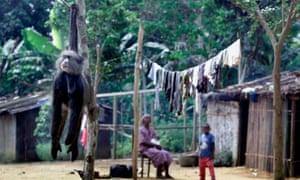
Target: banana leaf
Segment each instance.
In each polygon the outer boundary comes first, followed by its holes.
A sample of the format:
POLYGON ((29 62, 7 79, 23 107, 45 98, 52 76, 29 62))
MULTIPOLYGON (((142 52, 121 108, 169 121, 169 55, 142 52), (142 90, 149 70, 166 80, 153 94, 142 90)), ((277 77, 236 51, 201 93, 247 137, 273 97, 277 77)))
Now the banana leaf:
POLYGON ((48 38, 42 35, 36 31, 31 28, 27 28, 23 30, 22 31, 22 35, 24 43, 23 46, 26 48, 24 49, 35 51, 42 53, 49 54, 47 55, 59 54, 60 50, 55 47, 49 40, 48 38))

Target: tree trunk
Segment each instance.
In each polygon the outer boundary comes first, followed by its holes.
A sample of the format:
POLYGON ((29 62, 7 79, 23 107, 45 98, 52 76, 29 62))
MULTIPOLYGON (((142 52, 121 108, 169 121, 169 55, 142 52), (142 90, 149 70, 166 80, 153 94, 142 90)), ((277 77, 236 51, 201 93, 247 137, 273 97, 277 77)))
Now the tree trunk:
POLYGON ((88 44, 87 33, 87 28, 85 18, 86 12, 85 7, 86 9, 85 0, 77 0, 78 10, 77 23, 79 43, 79 53, 84 59, 85 74, 87 75, 89 85, 90 89, 90 97, 87 109, 88 109, 88 117, 87 124, 88 136, 88 140, 87 145, 85 151, 84 163, 83 172, 83 180, 94 180, 94 164, 96 147, 97 143, 98 127, 97 120, 99 113, 99 109, 96 103, 96 94, 92 85, 92 79, 89 70, 88 49, 87 42, 88 44))
POLYGON ((273 97, 273 105, 274 109, 273 114, 274 119, 273 136, 273 143, 274 163, 273 167, 274 175, 274 180, 284 180, 283 167, 283 132, 282 111, 281 93, 280 84, 280 74, 281 60, 281 56, 282 46, 277 45, 273 45, 274 53, 274 58, 273 79, 274 90, 273 97))

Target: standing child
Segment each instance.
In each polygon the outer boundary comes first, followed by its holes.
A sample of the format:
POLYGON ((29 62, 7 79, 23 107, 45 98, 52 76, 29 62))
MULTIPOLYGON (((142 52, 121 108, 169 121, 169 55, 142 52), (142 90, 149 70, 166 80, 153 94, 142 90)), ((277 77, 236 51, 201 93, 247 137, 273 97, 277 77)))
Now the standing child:
POLYGON ((205 168, 208 167, 210 172, 211 180, 216 180, 215 176, 213 160, 214 159, 215 145, 214 138, 213 134, 210 133, 210 126, 207 124, 203 126, 203 133, 200 137, 199 139, 200 143, 199 162, 200 176, 200 180, 205 180, 205 168))

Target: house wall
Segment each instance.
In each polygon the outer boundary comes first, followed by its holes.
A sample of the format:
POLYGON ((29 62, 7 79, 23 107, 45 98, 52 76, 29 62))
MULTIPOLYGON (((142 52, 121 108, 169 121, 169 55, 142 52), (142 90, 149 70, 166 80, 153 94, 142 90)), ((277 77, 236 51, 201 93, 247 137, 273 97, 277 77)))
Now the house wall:
MULTIPOLYGON (((248 127, 247 138, 246 161, 246 167, 253 168, 271 172, 273 171, 273 125, 274 127, 273 113, 272 98, 270 97, 259 96, 258 101, 256 102, 250 102, 249 106, 248 127)), ((290 143, 289 140, 289 118, 288 103, 287 99, 283 99, 282 104, 283 120, 283 124, 282 124, 284 136, 283 138, 284 142, 283 153, 283 158, 287 159, 289 150, 287 149, 290 143)), ((285 162, 285 167, 289 167, 287 161, 283 161, 285 162)), ((284 169, 285 171, 288 169, 284 169)))
POLYGON ((233 161, 234 165, 237 165, 238 152, 239 132, 240 121, 239 120, 239 103, 232 101, 209 101, 207 109, 207 121, 211 127, 211 132, 214 134, 215 138, 216 154, 225 151, 231 151, 233 156, 233 161))
POLYGON ((6 115, 0 115, 0 162, 10 162, 15 160, 16 152, 16 120, 14 115, 10 115, 8 114, 6 115))
POLYGON ((17 128, 16 133, 17 137, 16 142, 16 161, 20 162, 29 161, 34 161, 38 160, 38 159, 35 146, 36 146, 36 138, 34 135, 34 131, 36 127, 36 124, 35 120, 38 115, 39 109, 41 108, 36 108, 34 109, 25 111, 17 113, 16 116, 16 122, 17 122, 16 126, 17 128))
MULTIPOLYGON (((101 128, 98 132, 97 148, 96 153, 96 158, 99 159, 107 159, 111 157, 111 151, 110 140, 111 132, 106 130, 101 130, 101 128)), ((100 111, 98 121, 99 124, 112 124, 112 109, 104 107, 100 105, 100 111)))

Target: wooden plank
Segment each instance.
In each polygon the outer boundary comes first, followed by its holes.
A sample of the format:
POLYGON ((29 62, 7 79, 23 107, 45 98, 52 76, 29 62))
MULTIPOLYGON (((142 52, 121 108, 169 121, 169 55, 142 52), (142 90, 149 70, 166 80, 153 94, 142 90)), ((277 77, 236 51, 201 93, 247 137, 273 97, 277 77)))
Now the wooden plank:
MULTIPOLYGON (((117 124, 114 128, 114 125, 110 124, 100 124, 99 123, 98 128, 102 130, 103 128, 103 130, 108 129, 112 129, 116 128, 118 132, 119 129, 128 130, 132 130, 134 129, 134 125, 129 125, 125 124, 119 125, 117 124)), ((160 127, 154 128, 159 131, 159 130, 163 130, 180 129, 191 129, 195 127, 193 126, 170 126, 166 127, 160 127)))
MULTIPOLYGON (((109 97, 120 96, 133 95, 134 93, 134 91, 126 91, 122 92, 118 92, 110 93, 105 93, 97 94, 96 97, 98 98, 109 97)), ((141 90, 138 90, 138 94, 153 93, 155 93, 156 89, 145 89, 141 90)), ((158 89, 158 91, 162 91, 162 89, 158 89)))
POLYGON ((0 161, 4 161, 11 162, 15 160, 16 160, 16 133, 16 120, 14 115, 1 115, 0 118, 1 118, 0 125, 0 149, 0 161))
POLYGON ((132 168, 133 174, 133 179, 136 180, 137 180, 137 169, 138 147, 138 141, 139 117, 140 119, 139 110, 139 105, 138 101, 139 95, 138 97, 139 92, 140 72, 140 67, 142 55, 142 50, 143 42, 144 30, 142 24, 139 25, 138 41, 138 45, 136 55, 136 59, 134 75, 134 94, 133 98, 134 112, 134 138, 132 159, 133 163, 133 170, 132 168))
POLYGON ((293 160, 294 162, 295 146, 295 130, 296 108, 296 100, 294 99, 292 99, 292 105, 291 109, 292 113, 291 114, 291 125, 290 134, 291 132, 290 137, 290 164, 289 175, 290 177, 294 177, 294 164, 293 160))

